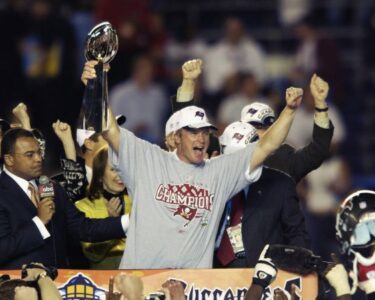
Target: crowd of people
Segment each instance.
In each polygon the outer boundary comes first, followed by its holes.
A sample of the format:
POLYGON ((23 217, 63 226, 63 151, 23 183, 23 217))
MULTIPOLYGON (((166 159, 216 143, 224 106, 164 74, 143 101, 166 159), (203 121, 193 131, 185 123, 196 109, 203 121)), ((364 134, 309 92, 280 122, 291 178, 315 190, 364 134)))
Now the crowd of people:
MULTIPOLYGON (((81 88, 76 87, 75 53, 73 32, 64 18, 55 18, 57 4, 44 0, 27 1, 11 1, 3 14, 11 24, 20 19, 30 28, 20 28, 9 47, 14 68, 7 79, 9 89, 1 88, 0 95, 10 100, 4 107, 12 112, 0 120, 1 165, 0 186, 0 269, 24 269, 32 278, 0 283, 0 290, 9 290, 14 299, 30 293, 41 299, 59 299, 44 267, 83 269, 238 268, 254 268, 254 278, 245 299, 258 299, 277 274, 278 265, 267 253, 268 246, 278 244, 311 250, 323 260, 332 262, 318 274, 332 286, 338 299, 350 299, 358 286, 371 300, 375 295, 375 281, 373 277, 375 229, 374 225, 375 193, 367 190, 352 193, 350 167, 339 154, 346 132, 339 108, 343 90, 339 67, 340 53, 333 40, 315 28, 310 17, 302 18, 292 27, 299 41, 295 65, 288 75, 288 80, 271 80, 267 71, 267 55, 259 43, 248 35, 244 24, 238 17, 227 17, 221 38, 210 47, 191 32, 182 40, 169 40, 161 17, 151 11, 143 1, 98 1, 94 20, 108 19, 116 28, 120 41, 117 57, 105 70, 109 77, 109 124, 102 132, 89 132, 77 127, 79 102, 75 100, 79 90, 96 78, 95 61, 87 61, 81 71, 81 88), (64 149, 58 165, 47 172, 43 165, 58 154, 57 148, 64 149), (18 102, 14 99, 29 94, 28 100, 18 102), (343 263, 330 257, 335 252, 343 263), (11 88, 17 80, 20 84, 19 89, 11 88), (353 272, 349 285, 347 270, 353 272), (169 100, 167 95, 172 89, 175 94, 169 100), (53 139, 62 144, 51 147, 53 139), (35 261, 39 267, 28 268, 35 261)), ((143 298, 141 279, 119 274, 113 283, 127 299, 143 298), (131 290, 135 295, 126 295, 131 290)), ((181 283, 168 281, 161 286, 167 299, 185 299, 181 283)), ((80 15, 76 20, 81 30, 94 24, 80 15)), ((275 300, 294 296, 275 290, 275 300)), ((107 299, 119 299, 119 294, 111 292, 107 299)))

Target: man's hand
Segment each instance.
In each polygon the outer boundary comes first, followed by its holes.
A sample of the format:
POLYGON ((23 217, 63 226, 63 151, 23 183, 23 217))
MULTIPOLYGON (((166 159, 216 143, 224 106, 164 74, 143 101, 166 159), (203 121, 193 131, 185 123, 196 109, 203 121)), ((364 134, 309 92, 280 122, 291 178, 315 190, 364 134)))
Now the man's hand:
POLYGON ((185 300, 186 298, 184 293, 184 289, 180 281, 174 280, 168 280, 162 284, 162 287, 164 292, 166 296, 166 298, 168 298, 171 300, 185 300))
POLYGON ((331 256, 333 262, 328 265, 326 269, 323 273, 324 277, 328 280, 329 284, 335 289, 336 295, 338 297, 345 295, 350 295, 350 290, 348 274, 343 265, 339 261, 337 257, 333 252, 331 256))
POLYGON ((142 279, 136 276, 123 274, 118 274, 120 275, 116 275, 114 280, 116 288, 122 293, 127 300, 137 300, 142 299, 143 291, 143 284, 142 279))
POLYGON ((59 120, 56 121, 56 122, 52 124, 53 129, 58 138, 63 142, 66 141, 71 140, 69 139, 73 140, 72 135, 71 129, 69 124, 62 122, 59 120))
POLYGON ((90 79, 92 79, 96 78, 96 72, 94 67, 98 62, 93 60, 91 61, 87 61, 84 66, 83 72, 81 76, 81 81, 85 84, 83 85, 87 85, 87 81, 90 79))
POLYGON ((72 135, 71 128, 69 124, 57 120, 56 122, 52 124, 53 129, 55 133, 63 144, 65 155, 67 159, 72 159, 70 160, 76 161, 76 151, 74 141, 72 135))
POLYGON ((52 218, 55 212, 55 204, 52 197, 48 197, 43 199, 38 203, 37 211, 38 211, 37 217, 38 216, 39 218, 45 225, 49 223, 49 222, 52 218))
POLYGON ((25 268, 27 276, 24 278, 22 278, 26 281, 33 281, 37 279, 38 275, 39 275, 44 272, 46 272, 44 268, 43 264, 39 263, 32 263, 33 265, 37 265, 41 267, 39 268, 26 268, 26 265, 23 265, 22 267, 23 271, 25 268))
POLYGON ((315 74, 311 77, 310 86, 311 93, 314 99, 314 101, 315 107, 320 108, 327 108, 326 99, 329 91, 329 87, 328 83, 321 78, 315 74))
POLYGON ((120 294, 122 293, 114 292, 113 288, 114 286, 114 280, 113 276, 110 276, 109 281, 109 288, 107 293, 106 291, 106 300, 120 300, 122 295, 120 294))
POLYGON ((106 204, 107 210, 110 217, 117 217, 120 215, 122 207, 121 204, 121 199, 120 201, 119 197, 114 197, 107 201, 106 204))
POLYGON ((297 109, 300 105, 302 100, 303 93, 303 89, 300 88, 290 87, 286 90, 286 106, 289 108, 293 110, 297 109))
POLYGON ((202 60, 200 59, 194 59, 188 61, 183 64, 182 69, 183 75, 183 79, 191 80, 195 80, 198 78, 202 71, 202 60))
MULTIPOLYGON (((95 65, 99 64, 98 63, 97 61, 93 60, 92 61, 88 61, 85 63, 83 71, 81 76, 81 80, 84 84, 86 86, 89 79, 94 79, 97 77, 96 74, 95 65)), ((107 72, 110 70, 110 65, 108 64, 104 64, 104 71, 107 72)))
POLYGON ((18 119, 21 124, 22 128, 26 129, 27 130, 31 130, 31 127, 30 118, 27 111, 27 107, 24 103, 20 102, 17 106, 13 108, 12 112, 14 116, 18 119))
POLYGON ((296 294, 297 286, 293 284, 292 283, 291 289, 291 293, 292 294, 288 295, 289 293, 286 291, 279 288, 276 288, 274 291, 274 300, 295 300, 296 298, 296 294))
POLYGON ((253 278, 253 284, 257 284, 263 287, 264 289, 274 281, 276 277, 277 273, 277 269, 273 262, 272 262, 271 258, 266 257, 266 254, 269 247, 268 243, 263 249, 259 257, 256 265, 255 266, 253 278))

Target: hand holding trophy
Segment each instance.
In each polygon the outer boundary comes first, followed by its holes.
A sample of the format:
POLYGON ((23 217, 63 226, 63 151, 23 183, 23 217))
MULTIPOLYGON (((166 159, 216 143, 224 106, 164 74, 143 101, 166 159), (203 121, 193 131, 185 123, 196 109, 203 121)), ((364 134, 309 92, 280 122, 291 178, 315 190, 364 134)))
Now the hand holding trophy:
POLYGON ((107 72, 104 65, 112 61, 116 54, 118 49, 118 38, 115 31, 109 22, 102 22, 94 27, 88 34, 85 47, 85 57, 88 62, 94 60, 98 63, 95 65, 96 77, 88 80, 85 90, 80 114, 77 126, 77 135, 80 134, 88 137, 95 132, 101 132, 107 128, 108 124, 108 93, 107 72))

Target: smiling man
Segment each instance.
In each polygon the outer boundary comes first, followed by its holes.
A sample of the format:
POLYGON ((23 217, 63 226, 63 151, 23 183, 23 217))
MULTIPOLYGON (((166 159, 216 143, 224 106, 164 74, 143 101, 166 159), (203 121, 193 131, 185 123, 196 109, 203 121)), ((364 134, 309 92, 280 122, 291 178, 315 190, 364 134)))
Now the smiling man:
POLYGON ((38 197, 38 178, 42 173, 42 157, 39 144, 31 132, 24 129, 11 129, 4 135, 1 145, 1 153, 4 164, 4 169, 0 176, 0 269, 15 269, 34 261, 62 268, 70 267, 67 255, 67 245, 70 237, 74 236, 83 241, 101 241, 124 237, 127 226, 127 216, 112 218, 93 220, 85 218, 83 213, 79 212, 72 203, 63 189, 57 184, 53 183, 53 197, 38 197))

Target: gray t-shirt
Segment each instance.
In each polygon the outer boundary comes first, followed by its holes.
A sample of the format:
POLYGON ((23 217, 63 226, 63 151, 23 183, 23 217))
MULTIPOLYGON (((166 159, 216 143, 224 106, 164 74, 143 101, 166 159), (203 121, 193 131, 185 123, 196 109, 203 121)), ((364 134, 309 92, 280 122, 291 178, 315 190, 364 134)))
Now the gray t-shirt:
POLYGON ((205 162, 200 165, 189 164, 179 160, 175 153, 171 153, 136 137, 130 132, 125 129, 121 129, 120 146, 118 158, 110 149, 110 159, 114 167, 118 169, 121 177, 124 181, 133 202, 125 250, 119 269, 181 268, 211 268, 212 264, 215 238, 226 201, 250 183, 255 181, 261 176, 261 167, 249 173, 249 164, 255 145, 249 145, 244 149, 229 155, 223 155, 205 162))

